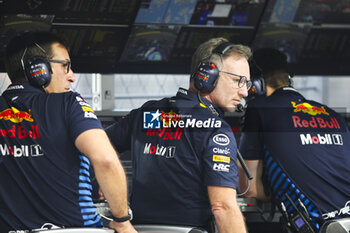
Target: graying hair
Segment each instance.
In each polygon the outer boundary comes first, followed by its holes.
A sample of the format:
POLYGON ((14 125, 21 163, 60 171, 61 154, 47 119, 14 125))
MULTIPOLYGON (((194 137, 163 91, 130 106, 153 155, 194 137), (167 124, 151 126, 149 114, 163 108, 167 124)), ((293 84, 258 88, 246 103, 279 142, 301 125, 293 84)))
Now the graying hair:
POLYGON ((211 62, 213 63, 220 69, 222 65, 222 61, 226 58, 233 55, 234 54, 236 54, 249 60, 252 55, 251 49, 247 46, 240 44, 235 44, 229 49, 221 56, 220 55, 215 53, 213 55, 213 50, 221 44, 229 41, 224 38, 221 37, 217 38, 213 38, 205 42, 200 45, 199 46, 195 52, 192 57, 191 69, 190 71, 192 75, 196 70, 201 62, 211 62))

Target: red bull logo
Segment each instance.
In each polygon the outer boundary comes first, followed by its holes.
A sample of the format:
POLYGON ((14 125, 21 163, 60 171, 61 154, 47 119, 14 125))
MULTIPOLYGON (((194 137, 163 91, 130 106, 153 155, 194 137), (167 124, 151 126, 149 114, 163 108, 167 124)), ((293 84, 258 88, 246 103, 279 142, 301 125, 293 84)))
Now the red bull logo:
POLYGON ((293 124, 295 128, 318 128, 341 129, 341 128, 336 118, 331 117, 331 118, 327 120, 320 117, 311 117, 311 119, 302 119, 298 116, 292 116, 293 124))
POLYGON ((172 110, 171 111, 167 113, 168 112, 163 112, 162 110, 161 115, 161 121, 163 122, 164 126, 170 126, 171 124, 171 122, 176 121, 176 122, 180 121, 180 116, 172 110))
POLYGON ((314 116, 320 114, 320 115, 322 114, 329 115, 329 113, 325 110, 324 106, 320 107, 313 106, 310 104, 306 102, 298 104, 292 101, 291 103, 294 109, 294 112, 298 112, 303 111, 301 112, 306 113, 314 116))
POLYGON ((28 113, 26 112, 19 111, 17 108, 13 107, 12 107, 8 109, 3 110, 5 111, 0 112, 0 119, 9 120, 14 123, 19 123, 23 121, 24 120, 31 122, 35 121, 34 120, 32 117, 31 110, 29 109, 28 113))
POLYGON ((40 138, 39 129, 38 130, 38 125, 33 125, 29 127, 26 128, 26 127, 19 125, 12 125, 12 128, 0 129, 0 137, 19 138, 17 139, 29 138, 27 137, 32 138, 37 139, 35 138, 40 138))
POLYGON ((151 136, 157 136, 164 140, 180 140, 182 136, 183 132, 183 128, 176 128, 176 130, 169 128, 164 128, 162 129, 147 129, 146 135, 151 136))
POLYGON ((208 80, 208 77, 201 75, 197 73, 196 76, 202 79, 207 80, 208 80))
POLYGON ((258 90, 253 86, 250 90, 248 90, 249 95, 250 93, 254 93, 258 90))
POLYGON ((35 76, 46 72, 45 71, 43 68, 42 70, 32 73, 31 72, 31 76, 35 76))

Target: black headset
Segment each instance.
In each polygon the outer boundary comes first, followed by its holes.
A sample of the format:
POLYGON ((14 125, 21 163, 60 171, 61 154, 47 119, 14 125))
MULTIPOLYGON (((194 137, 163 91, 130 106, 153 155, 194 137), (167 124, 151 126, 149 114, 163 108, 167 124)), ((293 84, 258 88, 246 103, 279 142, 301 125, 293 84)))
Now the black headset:
POLYGON ((248 92, 248 100, 249 100, 256 97, 255 96, 265 95, 266 93, 266 89, 265 82, 263 77, 263 73, 262 69, 258 66, 254 60, 250 60, 249 64, 250 66, 250 70, 252 86, 248 92))
MULTIPOLYGON (((194 85, 196 89, 202 93, 210 93, 216 86, 218 80, 219 74, 219 70, 215 64, 209 61, 203 61, 201 62, 200 62, 198 67, 196 71, 192 74, 192 78, 194 81, 194 85)), ((213 50, 212 54, 216 54, 222 57, 227 51, 228 50, 234 46, 234 44, 230 42, 224 42, 220 44, 213 50)), ((211 56, 210 54, 209 59, 211 56)))
POLYGON ((46 52, 43 48, 36 43, 34 44, 41 50, 42 50, 45 55, 46 56, 40 57, 36 57, 25 59, 25 55, 27 51, 28 48, 26 47, 21 58, 21 62, 23 71, 25 76, 30 84, 36 87, 38 87, 43 88, 48 86, 51 80, 52 69, 46 52))

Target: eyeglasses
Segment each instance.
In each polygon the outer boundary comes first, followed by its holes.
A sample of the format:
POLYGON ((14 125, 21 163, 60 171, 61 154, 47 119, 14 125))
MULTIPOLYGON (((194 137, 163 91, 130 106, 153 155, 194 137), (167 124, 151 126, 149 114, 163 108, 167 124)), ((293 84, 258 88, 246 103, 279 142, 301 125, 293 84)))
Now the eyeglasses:
POLYGON ((239 77, 239 79, 232 79, 238 83, 238 88, 242 88, 245 84, 246 86, 248 91, 252 86, 252 83, 249 79, 248 81, 246 76, 236 75, 238 74, 236 74, 223 71, 219 71, 219 72, 227 74, 234 76, 239 77))
POLYGON ((49 59, 47 60, 50 62, 56 63, 60 63, 64 64, 64 68, 65 66, 67 67, 66 70, 67 68, 66 73, 68 74, 71 68, 71 61, 67 59, 63 60, 49 59))

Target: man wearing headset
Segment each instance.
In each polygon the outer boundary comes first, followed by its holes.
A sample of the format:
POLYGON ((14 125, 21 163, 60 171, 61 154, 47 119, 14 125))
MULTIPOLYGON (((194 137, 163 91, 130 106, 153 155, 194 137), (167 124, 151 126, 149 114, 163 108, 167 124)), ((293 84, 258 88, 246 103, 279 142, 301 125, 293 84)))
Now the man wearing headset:
POLYGON ((119 232, 136 232, 129 221, 128 215, 126 181, 125 174, 117 155, 94 112, 80 95, 70 91, 70 84, 75 81, 67 48, 66 43, 55 35, 47 32, 32 32, 16 37, 11 40, 6 49, 5 66, 12 83, 4 92, 0 98, 0 148, 1 152, 0 163, 0 226, 1 232, 26 232, 32 229, 37 229, 50 225, 67 228, 72 227, 102 227, 102 222, 92 201, 89 174, 90 162, 93 167, 98 181, 105 193, 115 219, 109 226, 119 232))
POLYGON ((200 45, 193 56, 192 61, 190 85, 189 90, 180 88, 176 96, 156 101, 150 101, 144 104, 141 108, 133 110, 124 118, 107 129, 107 133, 118 151, 131 150, 133 166, 132 192, 130 201, 134 216, 133 223, 183 225, 203 228, 210 232, 214 232, 213 225, 213 216, 220 232, 246 232, 244 220, 236 201, 236 189, 238 171, 236 160, 236 142, 230 125, 222 119, 224 111, 234 111, 242 98, 246 97, 251 86, 248 60, 251 54, 250 50, 247 46, 230 44, 225 38, 214 38, 200 45))
MULTIPOLYGON (((350 133, 346 123, 340 115, 323 104, 306 99, 295 89, 291 85, 286 55, 278 50, 270 48, 263 48, 254 52, 253 59, 262 72, 262 77, 261 81, 265 81, 266 87, 266 95, 259 96, 248 102, 248 107, 246 111, 244 128, 240 143, 240 150, 254 178, 251 182, 250 188, 245 196, 264 200, 271 196, 280 209, 284 217, 286 227, 293 232, 318 232, 324 221, 339 218, 350 217, 349 205, 350 197, 350 153, 350 133)), ((247 180, 244 172, 240 168, 240 189, 246 189, 247 180)))

